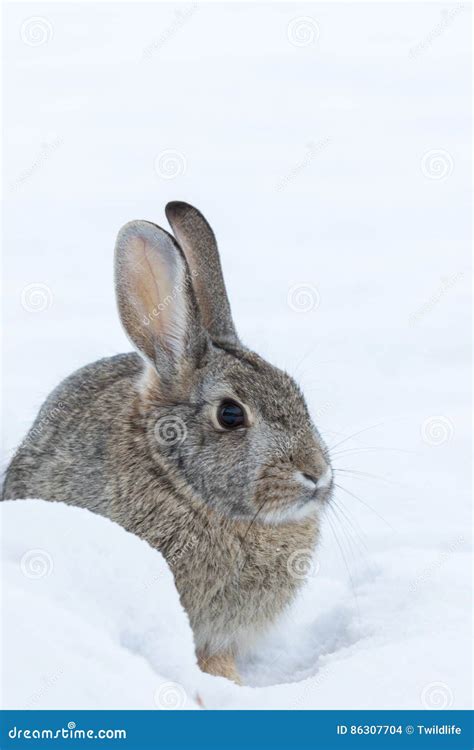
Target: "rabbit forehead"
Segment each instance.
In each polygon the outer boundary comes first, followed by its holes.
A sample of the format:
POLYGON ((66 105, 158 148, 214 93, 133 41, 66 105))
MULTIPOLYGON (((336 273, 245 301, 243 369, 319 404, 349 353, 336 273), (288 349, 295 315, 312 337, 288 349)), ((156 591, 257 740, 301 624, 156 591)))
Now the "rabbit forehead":
POLYGON ((305 423, 312 427, 310 417, 304 397, 294 380, 285 372, 270 364, 253 352, 243 350, 237 354, 221 353, 209 365, 201 382, 201 396, 205 401, 214 402, 224 398, 235 398, 251 410, 257 413, 268 423, 274 423, 291 428, 296 425, 300 427, 305 423))

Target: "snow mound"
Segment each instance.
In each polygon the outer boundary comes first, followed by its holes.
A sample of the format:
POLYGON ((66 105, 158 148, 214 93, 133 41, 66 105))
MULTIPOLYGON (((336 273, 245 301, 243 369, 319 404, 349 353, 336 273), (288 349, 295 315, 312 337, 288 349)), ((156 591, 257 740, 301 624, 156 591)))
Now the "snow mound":
POLYGON ((470 634, 464 606, 469 589, 467 541, 462 537, 440 554, 437 550, 416 551, 409 547, 386 549, 383 541, 371 555, 371 567, 353 569, 349 591, 325 560, 314 567, 300 598, 287 614, 239 665, 246 688, 200 672, 196 662, 192 633, 167 564, 159 552, 109 520, 83 509, 37 500, 0 502, 3 544, 4 708, 150 709, 257 708, 289 709, 342 708, 467 708, 470 704, 469 676, 465 667, 470 634))
POLYGON ((5 705, 10 708, 194 708, 198 706, 198 687, 202 674, 196 665, 192 635, 186 615, 180 603, 171 572, 162 556, 146 543, 109 520, 82 509, 39 500, 1 502, 3 545, 4 596, 5 680, 5 705))

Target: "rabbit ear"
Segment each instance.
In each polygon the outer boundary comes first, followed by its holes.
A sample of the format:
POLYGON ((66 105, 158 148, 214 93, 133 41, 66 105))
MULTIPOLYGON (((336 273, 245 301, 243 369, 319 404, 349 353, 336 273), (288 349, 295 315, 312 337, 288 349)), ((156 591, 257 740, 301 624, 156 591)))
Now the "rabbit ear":
POLYGON ((230 306, 225 287, 216 240, 213 232, 207 221, 197 209, 184 202, 172 202, 167 204, 165 211, 176 238, 183 251, 193 276, 193 285, 204 325, 213 341, 217 343, 239 345, 239 340, 233 324, 230 306))
POLYGON ((206 335, 201 323, 185 258, 175 241, 168 233, 153 224, 143 221, 134 221, 125 225, 118 234, 115 252, 115 285, 120 317, 127 334, 131 341, 145 357, 153 363, 162 378, 175 378, 184 361, 195 363, 205 348, 206 335))

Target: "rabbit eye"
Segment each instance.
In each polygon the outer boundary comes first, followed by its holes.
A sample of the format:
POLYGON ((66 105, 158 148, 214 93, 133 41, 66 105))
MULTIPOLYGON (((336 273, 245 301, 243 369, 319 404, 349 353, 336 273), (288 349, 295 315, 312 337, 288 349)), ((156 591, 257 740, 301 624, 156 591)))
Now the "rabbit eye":
POLYGON ((219 423, 224 429, 231 430, 245 425, 245 414, 243 409, 236 401, 226 400, 221 403, 218 409, 217 417, 219 423))

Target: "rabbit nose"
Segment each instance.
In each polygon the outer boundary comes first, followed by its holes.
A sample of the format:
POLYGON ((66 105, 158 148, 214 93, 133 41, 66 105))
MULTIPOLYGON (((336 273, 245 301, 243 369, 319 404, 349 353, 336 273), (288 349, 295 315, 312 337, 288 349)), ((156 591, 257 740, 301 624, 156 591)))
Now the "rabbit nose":
POLYGON ((314 476, 310 474, 302 472, 297 472, 304 481, 304 485, 305 483, 307 486, 311 486, 316 489, 318 483, 318 479, 314 476))
POLYGON ((331 485, 333 477, 333 473, 331 468, 328 464, 325 469, 318 479, 317 482, 317 489, 326 489, 331 485))
POLYGON ((300 482, 309 488, 314 490, 320 489, 324 489, 330 486, 332 479, 332 471, 330 466, 326 466, 322 473, 318 476, 304 472, 297 472, 297 476, 300 482))

